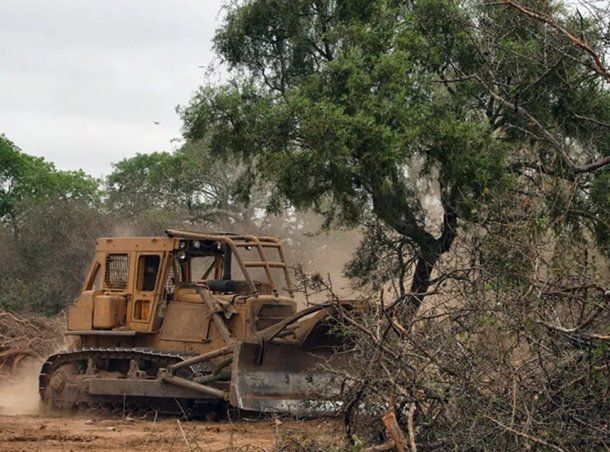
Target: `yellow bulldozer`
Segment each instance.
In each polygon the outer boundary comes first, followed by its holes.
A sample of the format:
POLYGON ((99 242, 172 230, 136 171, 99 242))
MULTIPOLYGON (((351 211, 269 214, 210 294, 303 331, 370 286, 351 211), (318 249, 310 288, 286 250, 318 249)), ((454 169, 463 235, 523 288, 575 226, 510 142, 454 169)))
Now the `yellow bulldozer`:
POLYGON ((80 294, 68 311, 67 334, 75 339, 69 350, 51 355, 43 365, 39 378, 39 390, 42 401, 50 407, 62 409, 103 406, 132 406, 172 412, 207 412, 231 406, 246 411, 306 414, 322 410, 339 397, 342 383, 340 373, 334 371, 345 354, 345 344, 331 314, 336 304, 320 304, 298 311, 290 271, 281 242, 273 237, 168 230, 165 237, 141 237, 101 238, 97 240, 95 254, 80 294))

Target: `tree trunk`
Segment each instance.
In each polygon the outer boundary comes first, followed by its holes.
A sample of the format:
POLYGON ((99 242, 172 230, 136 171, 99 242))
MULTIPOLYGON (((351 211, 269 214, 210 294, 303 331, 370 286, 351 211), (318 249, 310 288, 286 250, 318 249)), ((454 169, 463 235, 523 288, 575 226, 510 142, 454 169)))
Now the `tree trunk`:
POLYGON ((432 279, 432 273, 440 258, 443 254, 450 250, 452 244, 456 236, 457 222, 457 216, 451 209, 444 214, 441 235, 436 239, 425 249, 421 250, 417 259, 409 292, 403 299, 399 299, 395 304, 389 307, 392 314, 396 315, 400 320, 406 324, 411 321, 419 309, 430 287, 432 279), (400 309, 399 305, 403 303, 404 299, 405 309, 400 309))

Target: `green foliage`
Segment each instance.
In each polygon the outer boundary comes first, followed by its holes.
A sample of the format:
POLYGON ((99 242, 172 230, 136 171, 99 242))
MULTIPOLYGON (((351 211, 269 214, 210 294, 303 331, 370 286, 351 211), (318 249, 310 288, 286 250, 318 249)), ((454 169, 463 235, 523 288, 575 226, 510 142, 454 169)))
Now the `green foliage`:
POLYGON ((2 290, 0 297, 0 309, 23 310, 47 314, 55 313, 70 303, 80 287, 88 260, 92 253, 91 245, 103 229, 103 222, 99 213, 101 194, 96 180, 80 171, 61 171, 45 160, 25 154, 13 143, 4 136, 0 134, 0 250, 0 286, 2 290))
POLYGON ((2 289, 0 297, 0 309, 24 310, 51 315, 69 304, 80 288, 87 261, 92 253, 91 245, 103 229, 100 209, 101 195, 97 181, 81 171, 60 171, 44 159, 27 155, 3 135, 0 135, 0 250, 0 285, 2 289))
MULTIPOLYGON (((223 156, 236 156, 248 163, 249 188, 261 180, 274 182, 270 208, 278 211, 289 204, 301 209, 313 209, 326 215, 328 224, 355 224, 378 219, 411 245, 411 250, 431 267, 452 244, 459 224, 477 223, 488 217, 494 198, 550 196, 545 201, 548 216, 555 218, 569 208, 574 231, 595 230, 603 247, 604 229, 599 195, 591 196, 589 180, 603 177, 592 185, 602 187, 604 168, 588 174, 575 168, 608 155, 610 100, 607 86, 585 61, 590 56, 555 27, 510 8, 449 0, 423 0, 412 4, 390 0, 360 2, 249 0, 232 4, 215 39, 216 50, 235 76, 224 86, 203 86, 182 112, 185 138, 192 140, 207 139, 213 152, 223 156), (539 187, 549 184, 557 186, 555 193, 539 187), (569 188, 576 174, 584 174, 569 188)), ((544 6, 544 13, 576 36, 586 36, 593 48, 604 48, 601 24, 569 14, 561 3, 544 6)))
POLYGON ((107 205, 112 212, 126 219, 133 220, 140 218, 162 217, 166 223, 171 223, 170 219, 185 218, 192 222, 219 219, 235 221, 245 221, 246 207, 236 194, 243 171, 236 162, 229 159, 221 159, 215 155, 211 155, 206 144, 200 142, 186 144, 173 153, 159 152, 148 154, 138 154, 115 164, 113 172, 106 178, 107 205))
POLYGON ((101 192, 97 181, 81 172, 58 171, 50 162, 25 154, 4 136, 0 136, 0 257, 0 309, 54 314, 68 306, 79 292, 97 237, 108 235, 159 235, 170 226, 187 226, 193 228, 218 227, 222 229, 241 227, 252 231, 255 214, 254 206, 246 206, 235 193, 240 186, 242 170, 234 161, 211 156, 205 143, 186 144, 177 151, 137 155, 116 164, 101 192))
POLYGON ((39 203, 55 199, 71 200, 91 205, 98 203, 100 199, 100 194, 97 181, 81 171, 58 171, 52 163, 47 162, 42 158, 33 157, 23 153, 18 147, 4 136, 0 134, 0 222, 17 221, 18 206, 22 203, 39 203))
POLYGON ((157 152, 149 154, 137 154, 133 157, 121 161, 113 165, 114 169, 106 181, 108 196, 108 205, 113 209, 121 209, 132 214, 136 214, 140 212, 154 208, 164 208, 171 204, 177 197, 177 187, 173 177, 177 172, 177 161, 172 154, 165 152, 157 152))
POLYGON ((468 217, 476 213, 476 206, 494 191, 503 189, 507 180, 505 145, 494 139, 493 130, 472 112, 472 101, 448 94, 438 82, 438 69, 447 50, 468 55, 464 26, 468 24, 466 12, 454 3, 434 0, 420 3, 415 10, 408 12, 401 2, 383 1, 357 3, 343 2, 321 2, 250 1, 231 9, 215 40, 218 51, 231 67, 246 69, 246 78, 238 78, 224 88, 203 87, 183 112, 187 139, 209 139, 212 149, 221 155, 236 155, 251 162, 254 176, 275 182, 274 200, 284 200, 302 209, 312 208, 326 215, 328 220, 358 224, 371 210, 386 224, 415 243, 419 252, 429 255, 437 244, 424 226, 426 215, 417 188, 436 171, 446 212, 468 217), (434 43, 427 38, 431 28, 438 33, 434 43), (414 171, 414 162, 423 162, 422 171, 414 171))

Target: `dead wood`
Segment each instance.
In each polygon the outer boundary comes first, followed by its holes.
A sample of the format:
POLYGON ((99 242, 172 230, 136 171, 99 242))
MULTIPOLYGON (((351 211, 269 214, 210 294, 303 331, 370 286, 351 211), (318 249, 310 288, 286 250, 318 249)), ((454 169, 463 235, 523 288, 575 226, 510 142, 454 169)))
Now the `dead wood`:
POLYGON ((23 361, 27 358, 43 359, 61 346, 63 342, 63 335, 64 321, 63 317, 47 318, 40 316, 20 315, 8 312, 0 312, 0 374, 11 374, 15 372, 23 361))

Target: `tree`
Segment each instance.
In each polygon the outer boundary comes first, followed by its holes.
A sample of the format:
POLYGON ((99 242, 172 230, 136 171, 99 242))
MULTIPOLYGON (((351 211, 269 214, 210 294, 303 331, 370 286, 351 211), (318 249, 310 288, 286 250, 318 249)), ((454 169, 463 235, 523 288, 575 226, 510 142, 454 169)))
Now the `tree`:
POLYGON ((125 218, 135 218, 142 215, 163 214, 181 222, 199 223, 214 222, 218 225, 238 224, 245 227, 253 224, 255 203, 248 207, 239 197, 237 191, 243 171, 241 166, 233 159, 222 159, 210 153, 206 143, 186 143, 175 152, 159 152, 148 154, 138 154, 115 164, 113 172, 107 177, 106 184, 108 197, 107 204, 110 209, 125 218))
POLYGON ((0 135, 0 222, 10 224, 16 235, 20 226, 20 208, 22 204, 40 203, 56 199, 71 200, 91 205, 100 201, 100 194, 97 181, 81 171, 59 171, 50 163, 41 158, 33 157, 23 153, 17 146, 3 135, 0 135))
POLYGON ((510 448, 534 444, 549 448, 582 449, 584 439, 602 447, 608 439, 606 395, 609 377, 600 373, 608 363, 607 268, 609 225, 610 102, 606 62, 609 46, 605 14, 585 14, 562 2, 465 2, 446 0, 391 1, 253 0, 233 3, 214 43, 232 76, 224 86, 203 86, 182 112, 186 139, 206 139, 214 152, 247 160, 251 179, 274 183, 273 209, 288 205, 325 213, 329 224, 364 224, 367 233, 347 271, 358 284, 382 290, 366 295, 357 316, 337 313, 354 344, 341 411, 349 431, 363 438, 379 438, 378 419, 388 408, 395 409, 400 426, 418 439, 419 448, 510 448), (388 303, 383 294, 394 286, 397 297, 388 303))
MULTIPOLYGON (((547 7, 544 18, 501 6, 443 0, 397 1, 252 0, 233 3, 215 39, 216 49, 234 75, 225 86, 203 86, 182 112, 186 139, 206 139, 217 154, 237 156, 247 162, 251 179, 274 182, 273 208, 285 201, 301 209, 312 208, 326 215, 329 222, 355 224, 373 216, 399 238, 403 252, 414 255, 411 285, 405 295, 407 316, 417 310, 430 285, 433 271, 442 255, 451 248, 460 227, 489 215, 492 199, 509 193, 526 201, 543 177, 557 185, 556 200, 577 192, 578 203, 584 207, 592 200, 588 192, 591 181, 607 171, 610 103, 605 76, 588 50, 603 47, 603 24, 564 12, 560 4, 547 7), (588 36, 586 46, 572 36, 588 36), (576 180, 576 192, 565 188, 576 180)), ((585 215, 574 215, 576 226, 600 227, 590 208, 585 215)))
POLYGON ((92 252, 92 246, 96 237, 110 228, 100 212, 101 194, 96 180, 80 171, 60 171, 44 159, 30 156, 24 153, 13 143, 0 134, 0 251, 0 309, 23 310, 49 314, 54 314, 69 304, 78 293, 92 252))

